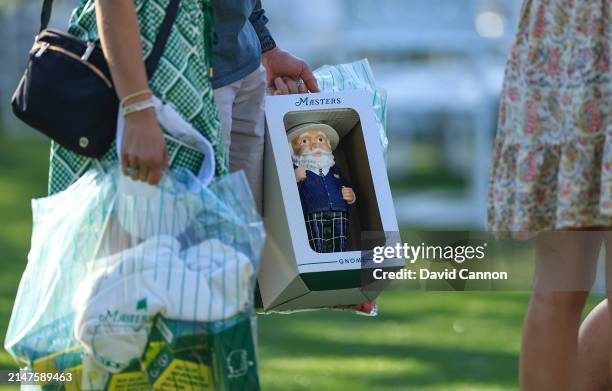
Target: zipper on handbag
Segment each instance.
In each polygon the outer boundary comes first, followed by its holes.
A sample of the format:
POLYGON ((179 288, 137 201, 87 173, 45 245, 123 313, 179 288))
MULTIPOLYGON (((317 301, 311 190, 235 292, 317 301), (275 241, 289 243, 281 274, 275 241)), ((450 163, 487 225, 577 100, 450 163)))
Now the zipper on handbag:
MULTIPOLYGON (((52 45, 47 42, 42 42, 35 46, 39 47, 34 57, 40 57, 48 50, 59 52, 76 60, 87 66, 99 77, 100 77, 109 88, 112 88, 112 84, 110 80, 105 76, 103 72, 99 70, 96 66, 87 61, 82 58, 87 56, 87 59, 92 53, 87 54, 91 47, 88 42, 88 48, 83 56, 81 58, 73 53, 58 46, 52 45)), ((90 50, 93 51, 93 48, 90 50)))
POLYGON ((41 57, 48 48, 49 48, 50 44, 46 42, 42 42, 44 43, 40 44, 39 48, 35 55, 37 58, 41 57))
POLYGON ((95 43, 90 41, 88 41, 86 50, 82 56, 81 55, 81 60, 86 61, 88 61, 95 48, 95 43))

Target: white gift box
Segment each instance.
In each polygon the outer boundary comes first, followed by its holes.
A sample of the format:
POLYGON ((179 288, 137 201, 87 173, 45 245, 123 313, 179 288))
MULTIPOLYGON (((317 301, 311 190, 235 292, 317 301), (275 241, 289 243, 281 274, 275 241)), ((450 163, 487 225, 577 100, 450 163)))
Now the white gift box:
MULTIPOLYGON (((276 96, 268 96, 266 102, 266 116, 267 128, 264 176, 264 220, 267 238, 261 258, 258 280, 262 302, 265 310, 281 311, 358 304, 374 299, 380 291, 380 284, 374 289, 366 286, 368 268, 362 266, 362 252, 373 248, 362 248, 362 232, 384 233, 399 232, 385 164, 384 157, 369 93, 360 91, 343 92, 276 96), (296 125, 307 122, 321 122, 331 126, 339 133, 340 143, 334 153, 336 163, 340 168, 344 177, 355 191, 357 202, 349 207, 348 251, 335 253, 317 253, 309 245, 304 216, 293 167, 286 131, 296 125)), ((405 264, 400 260, 387 260, 382 264, 369 267, 397 269, 405 264)), ((377 245, 394 245, 387 238, 377 245)))

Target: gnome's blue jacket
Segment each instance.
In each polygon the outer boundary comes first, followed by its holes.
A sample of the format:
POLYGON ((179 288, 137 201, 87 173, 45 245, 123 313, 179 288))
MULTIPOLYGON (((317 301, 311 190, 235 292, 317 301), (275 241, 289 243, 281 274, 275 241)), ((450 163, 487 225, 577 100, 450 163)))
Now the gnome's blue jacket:
POLYGON ((321 170, 319 174, 306 169, 306 179, 298 183, 298 188, 304 214, 306 215, 317 212, 330 211, 347 212, 347 204, 342 195, 342 187, 350 187, 344 180, 337 165, 333 165, 325 176, 321 170))

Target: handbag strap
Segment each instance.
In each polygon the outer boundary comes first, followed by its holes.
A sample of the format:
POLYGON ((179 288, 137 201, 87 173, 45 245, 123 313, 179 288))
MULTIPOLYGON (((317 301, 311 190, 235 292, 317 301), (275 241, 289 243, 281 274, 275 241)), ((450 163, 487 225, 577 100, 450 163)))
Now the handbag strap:
POLYGON ((53 0, 44 0, 41 13, 41 17, 39 33, 46 29, 49 23, 52 11, 53 0))
POLYGON ((145 62, 146 69, 149 80, 151 80, 159 63, 170 35, 172 27, 176 19, 178 11, 180 0, 170 0, 170 1, 166 9, 165 15, 157 36, 153 47, 145 62))
MULTIPOLYGON (((170 0, 170 1, 166 9, 165 15, 159 30, 156 40, 150 53, 145 62, 146 71, 149 80, 152 78, 159 63, 170 35, 172 27, 176 19, 180 2, 180 0, 170 0)), ((40 32, 47 28, 49 23, 52 11, 53 0, 44 0, 42 6, 40 32)))

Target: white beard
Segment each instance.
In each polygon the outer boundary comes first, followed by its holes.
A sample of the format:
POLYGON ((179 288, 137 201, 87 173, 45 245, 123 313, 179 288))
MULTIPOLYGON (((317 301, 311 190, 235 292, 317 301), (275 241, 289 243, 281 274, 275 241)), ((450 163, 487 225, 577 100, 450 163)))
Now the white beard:
POLYGON ((321 170, 325 176, 328 173, 330 168, 335 165, 335 162, 333 154, 329 152, 316 149, 309 154, 303 155, 297 155, 292 151, 292 157, 293 163, 297 166, 313 172, 318 175, 321 170), (321 152, 321 156, 314 156, 312 155, 317 152, 321 152))

